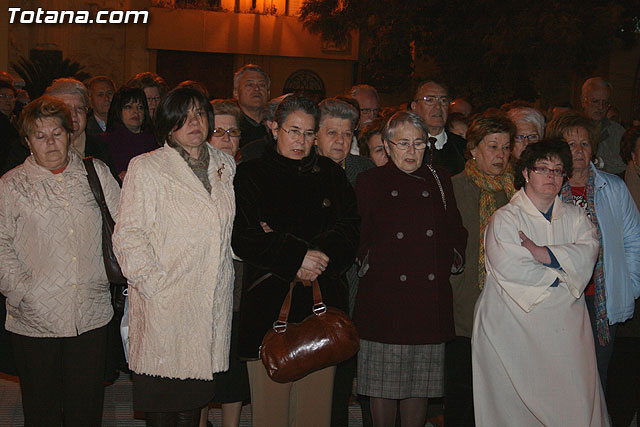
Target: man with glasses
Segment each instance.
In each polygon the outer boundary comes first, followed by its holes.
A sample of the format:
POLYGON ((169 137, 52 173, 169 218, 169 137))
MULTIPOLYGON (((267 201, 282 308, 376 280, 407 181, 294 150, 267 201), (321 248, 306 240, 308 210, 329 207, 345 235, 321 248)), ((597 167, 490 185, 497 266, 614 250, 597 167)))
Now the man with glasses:
POLYGON ((620 156, 620 140, 625 131, 623 127, 617 123, 610 120, 605 116, 610 105, 612 86, 608 81, 600 77, 593 77, 586 80, 582 86, 581 97, 581 102, 583 110, 586 116, 595 121, 599 128, 600 137, 597 146, 597 153, 598 161, 596 165, 598 168, 610 173, 616 174, 620 174, 624 172, 626 167, 620 156))
MULTIPOLYGON (((465 139, 446 130, 445 127, 451 102, 447 88, 444 84, 429 79, 419 85, 410 105, 412 110, 424 120, 429 130, 429 143, 433 156, 433 164, 442 166, 448 170, 452 176, 458 174, 464 169, 465 161, 464 155, 466 143, 465 139)), ((431 156, 427 152, 424 157, 423 162, 428 162, 431 156)))

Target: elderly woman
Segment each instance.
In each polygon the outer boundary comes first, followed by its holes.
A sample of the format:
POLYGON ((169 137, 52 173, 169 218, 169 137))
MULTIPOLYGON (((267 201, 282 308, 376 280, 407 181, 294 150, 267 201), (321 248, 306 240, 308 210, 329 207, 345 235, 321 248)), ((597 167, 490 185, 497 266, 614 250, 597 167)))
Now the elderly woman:
POLYGON ((120 88, 113 97, 108 116, 107 132, 100 136, 108 147, 118 176, 123 179, 131 159, 136 156, 158 148, 151 131, 151 119, 144 93, 141 89, 126 86, 120 88))
POLYGON ((584 209, 598 232, 601 250, 590 281, 585 291, 586 300, 595 341, 596 355, 601 382, 606 391, 608 365, 611 357, 617 323, 623 322, 634 315, 634 301, 640 294, 640 217, 638 210, 623 181, 616 176, 597 170, 591 161, 598 138, 593 122, 575 111, 562 114, 548 124, 545 137, 565 139, 571 149, 573 161, 573 175, 563 184, 561 197, 563 201, 572 203, 584 209))
POLYGON ((358 394, 369 396, 374 427, 394 425, 398 403, 403 426, 424 426, 426 420, 427 398, 443 396, 444 342, 454 337, 450 274, 461 267, 467 237, 453 193, 450 178, 446 169, 432 166, 428 163, 421 167, 427 143, 428 130, 423 120, 412 112, 398 112, 390 118, 382 133, 386 149, 391 161, 384 166, 366 171, 359 176, 356 188, 358 208, 362 218, 362 234, 358 256, 362 263, 354 316, 361 340, 358 362, 358 394))
POLYGON ((213 397, 213 373, 227 370, 232 308, 233 269, 230 242, 234 211, 233 178, 236 166, 232 157, 205 144, 214 126, 211 106, 202 93, 192 88, 173 89, 160 103, 156 115, 156 136, 164 147, 134 159, 123 184, 118 221, 113 237, 114 249, 129 284, 130 330, 129 366, 133 372, 133 402, 135 410, 146 412, 148 426, 197 426, 201 410, 213 397))
POLYGON ((135 75, 127 84, 127 86, 135 87, 143 90, 144 92, 149 110, 150 117, 153 121, 155 116, 155 111, 161 99, 168 91, 168 86, 165 80, 157 74, 149 72, 143 72, 135 75))
POLYGON ((513 139, 513 144, 511 154, 513 162, 518 161, 523 150, 530 144, 538 142, 543 137, 545 124, 544 116, 537 109, 529 107, 516 107, 507 111, 508 118, 513 122, 516 127, 516 134, 513 139))
MULTIPOLYGON (((106 354, 107 325, 113 315, 107 278, 102 258, 101 233, 101 213, 90 188, 82 159, 69 148, 74 129, 70 112, 63 101, 44 95, 29 104, 23 109, 19 125, 23 140, 32 153, 23 164, 4 175, 0 180, 0 292, 6 296, 6 328, 13 333, 13 346, 20 379, 25 426, 61 426, 93 426, 101 425, 104 371, 106 354)), ((106 166, 96 158, 93 162, 100 180, 108 208, 115 219, 118 206, 119 187, 106 166)))
POLYGON ((368 124, 361 132, 358 139, 360 149, 360 153, 362 156, 370 158, 376 166, 384 166, 389 160, 382 139, 382 131, 386 123, 386 119, 379 117, 368 124))
POLYGON ((604 396, 598 376, 584 293, 598 254, 598 240, 595 229, 582 209, 562 202, 558 195, 563 183, 572 172, 572 162, 569 147, 562 140, 546 140, 529 146, 523 153, 516 169, 515 186, 520 189, 507 205, 495 212, 487 228, 485 237, 487 274, 484 288, 476 306, 472 338, 473 344, 473 383, 476 423, 480 426, 609 426, 604 396))
MULTIPOLYGON (((278 106, 271 128, 276 143, 275 147, 267 146, 262 158, 240 163, 235 183, 237 209, 233 235, 233 249, 245 262, 239 347, 240 356, 246 358, 250 384, 254 427, 287 425, 330 426, 332 392, 335 366, 314 372, 295 382, 283 384, 271 380, 258 356, 263 337, 277 318, 292 281, 318 279, 325 304, 347 311, 348 293, 345 272, 353 264, 359 237, 359 220, 354 192, 340 166, 330 159, 319 155, 313 149, 319 118, 319 106, 303 95, 287 96, 278 106)), ((311 289, 297 285, 293 292, 289 322, 299 322, 310 314, 313 300, 311 289)))
POLYGON ((487 112, 475 118, 468 131, 466 153, 467 160, 464 171, 452 178, 453 189, 463 223, 469 234, 465 255, 466 265, 464 271, 460 274, 452 276, 453 301, 456 338, 446 343, 445 378, 445 419, 447 424, 468 426, 473 424, 473 407, 471 357, 471 336, 474 306, 484 284, 485 272, 484 234, 491 215, 499 208, 505 205, 515 192, 512 175, 506 172, 515 129, 512 123, 504 114, 497 112, 487 112))

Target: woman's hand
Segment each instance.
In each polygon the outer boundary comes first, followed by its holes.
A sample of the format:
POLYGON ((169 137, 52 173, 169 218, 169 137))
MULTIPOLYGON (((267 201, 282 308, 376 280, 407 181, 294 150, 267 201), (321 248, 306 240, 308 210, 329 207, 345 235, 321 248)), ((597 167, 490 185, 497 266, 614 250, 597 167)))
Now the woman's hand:
POLYGON ((300 268, 296 274, 296 277, 298 280, 305 281, 302 283, 306 286, 310 286, 312 281, 316 280, 318 276, 318 275, 311 272, 302 268, 300 268))
POLYGON ((260 224, 262 228, 265 233, 269 233, 274 231, 266 222, 262 221, 260 221, 260 224))
POLYGON ((324 272, 329 262, 329 257, 322 252, 317 250, 313 250, 309 249, 306 254, 300 267, 299 272, 303 269, 302 274, 305 276, 311 276, 306 273, 311 273, 311 275, 315 275, 315 277, 306 280, 314 280, 320 275, 324 272))
POLYGON ((532 241, 521 231, 519 231, 519 236, 521 240, 521 246, 525 247, 533 256, 535 260, 543 264, 551 264, 551 259, 547 250, 546 246, 538 246, 532 241))

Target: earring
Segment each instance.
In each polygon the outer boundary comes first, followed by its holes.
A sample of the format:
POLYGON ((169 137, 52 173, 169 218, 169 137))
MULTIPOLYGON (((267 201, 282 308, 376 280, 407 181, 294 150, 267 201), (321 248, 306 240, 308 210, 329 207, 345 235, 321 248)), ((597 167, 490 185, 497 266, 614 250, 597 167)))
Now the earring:
POLYGON ((526 180, 525 178, 525 182, 528 183, 529 183, 528 177, 526 180))

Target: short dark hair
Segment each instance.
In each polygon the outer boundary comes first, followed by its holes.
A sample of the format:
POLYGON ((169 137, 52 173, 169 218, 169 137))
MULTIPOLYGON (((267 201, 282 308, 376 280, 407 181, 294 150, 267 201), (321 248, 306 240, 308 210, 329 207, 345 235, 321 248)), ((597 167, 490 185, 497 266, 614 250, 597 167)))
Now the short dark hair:
POLYGON ((549 160, 557 158, 562 162, 564 170, 567 174, 565 180, 572 176, 573 168, 573 164, 571 151, 566 141, 559 139, 545 139, 534 144, 529 144, 522 153, 520 159, 516 165, 514 175, 514 185, 517 190, 525 186, 525 179, 522 172, 526 169, 531 169, 540 160, 549 160))
POLYGON ((309 98, 305 95, 300 93, 295 93, 288 96, 282 100, 275 112, 274 116, 274 120, 280 128, 284 123, 290 114, 296 111, 302 111, 307 114, 312 115, 315 121, 315 130, 317 131, 319 126, 320 110, 317 103, 309 98))
POLYGON ((26 140, 30 133, 34 131, 36 127, 36 123, 39 119, 54 118, 59 120, 61 125, 70 136, 73 132, 73 125, 70 110, 62 100, 48 95, 43 95, 26 105, 21 112, 18 123, 18 127, 21 137, 21 144, 28 146, 26 140))
POLYGON ((179 130, 184 124, 187 118, 189 111, 193 105, 200 107, 206 112, 208 123, 208 132, 205 138, 208 140, 214 128, 214 116, 213 109, 206 97, 201 91, 193 87, 187 86, 175 88, 167 93, 161 100, 157 107, 155 115, 156 119, 155 124, 155 137, 159 145, 166 143, 173 147, 177 145, 168 138, 169 133, 174 130, 179 130))
POLYGON ((143 89, 150 87, 154 87, 158 89, 161 97, 167 93, 169 86, 163 78, 157 74, 149 72, 142 72, 137 74, 127 82, 126 86, 131 86, 143 89))
POLYGON ((368 144, 368 140, 373 136, 377 134, 383 135, 381 134, 386 124, 387 120, 382 117, 378 117, 372 121, 366 126, 362 129, 358 137, 358 143, 361 156, 370 157, 370 152, 368 144))
POLYGON ((621 145, 620 154, 622 159, 625 163, 629 163, 632 159, 631 153, 635 151, 638 141, 640 138, 640 126, 633 126, 626 130, 621 140, 621 145))
POLYGON ((467 131, 466 137, 467 141, 465 154, 468 159, 471 158, 471 150, 475 149, 483 139, 488 135, 498 133, 509 133, 510 147, 513 143, 513 139, 516 133, 516 128, 512 121, 507 116, 504 112, 496 109, 490 109, 479 115, 474 118, 467 131))
POLYGON ((111 132, 116 130, 125 126, 122 120, 122 111, 125 106, 132 101, 140 103, 144 109, 144 119, 142 123, 142 131, 151 131, 151 119, 145 93, 144 93, 143 89, 131 86, 124 86, 116 91, 112 100, 108 114, 107 125, 107 132, 111 132))
POLYGON ((10 83, 5 80, 1 80, 0 78, 0 89, 8 89, 12 90, 14 97, 17 97, 17 91, 15 87, 10 83))

